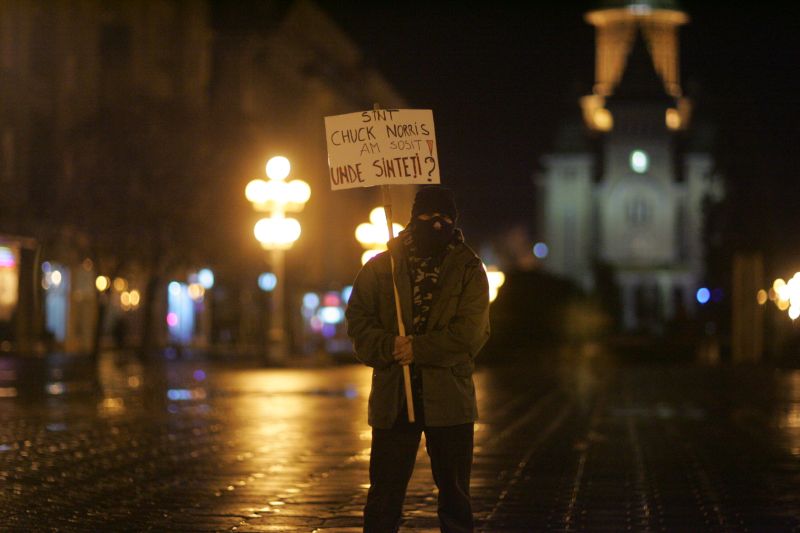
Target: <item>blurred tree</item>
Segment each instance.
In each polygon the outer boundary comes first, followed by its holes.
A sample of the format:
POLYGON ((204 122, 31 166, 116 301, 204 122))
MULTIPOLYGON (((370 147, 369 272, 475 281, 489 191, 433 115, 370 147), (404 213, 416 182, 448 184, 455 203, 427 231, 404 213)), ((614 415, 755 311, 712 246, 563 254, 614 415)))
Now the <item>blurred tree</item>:
MULTIPOLYGON (((64 221, 84 237, 85 252, 92 258, 99 273, 113 278, 126 272, 139 271, 146 281, 143 293, 140 355, 146 359, 156 341, 156 298, 166 276, 202 257, 206 258, 220 234, 215 228, 215 187, 221 187, 221 180, 215 179, 207 114, 165 102, 136 97, 124 104, 105 107, 80 125, 73 137, 78 178, 64 197, 68 206, 64 221)), ((108 299, 99 293, 97 301, 98 309, 93 355, 99 352, 108 299)))

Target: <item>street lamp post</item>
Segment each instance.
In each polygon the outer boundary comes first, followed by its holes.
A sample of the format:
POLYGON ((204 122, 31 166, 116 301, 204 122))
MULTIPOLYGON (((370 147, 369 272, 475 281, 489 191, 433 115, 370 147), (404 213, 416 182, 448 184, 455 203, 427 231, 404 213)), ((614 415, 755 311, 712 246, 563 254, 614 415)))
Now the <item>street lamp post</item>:
POLYGON ((282 156, 271 157, 266 166, 266 173, 268 180, 257 179, 250 181, 245 190, 245 195, 256 211, 268 214, 268 216, 259 220, 254 227, 254 235, 264 249, 270 253, 271 264, 276 281, 272 294, 272 317, 269 338, 274 345, 270 355, 274 361, 283 361, 288 353, 284 303, 285 281, 285 253, 300 236, 301 226, 297 220, 286 216, 287 212, 301 212, 311 193, 309 185, 304 181, 297 179, 286 182, 291 168, 289 160, 282 156))

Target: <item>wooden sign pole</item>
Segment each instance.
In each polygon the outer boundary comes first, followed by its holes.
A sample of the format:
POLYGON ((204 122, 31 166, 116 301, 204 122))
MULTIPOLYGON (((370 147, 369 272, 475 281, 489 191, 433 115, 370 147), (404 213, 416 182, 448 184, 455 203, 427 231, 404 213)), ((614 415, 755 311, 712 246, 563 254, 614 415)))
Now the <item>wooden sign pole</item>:
MULTIPOLYGON (((402 310, 395 276, 396 274, 394 259, 389 251, 395 306, 399 336, 406 336, 405 328, 402 316, 402 310)), ((415 415, 413 401, 413 395, 411 385, 410 370, 408 365, 402 365, 403 372, 404 388, 408 416, 408 420, 411 424, 415 422, 415 415)), ((390 185, 381 185, 383 196, 383 204, 388 230, 389 239, 394 238, 393 227, 392 207, 390 185)), ((378 111, 381 107, 376 103, 373 108, 378 111)))
MULTIPOLYGON (((406 336, 405 326, 402 317, 402 310, 395 277, 396 272, 393 255, 389 252, 391 266, 394 298, 399 336, 406 336)), ((409 422, 413 423, 415 419, 412 391, 410 377, 410 370, 408 365, 403 365, 404 388, 409 422)), ((394 237, 393 232, 393 225, 390 189, 388 185, 382 185, 384 209, 389 233, 390 240, 394 237)))

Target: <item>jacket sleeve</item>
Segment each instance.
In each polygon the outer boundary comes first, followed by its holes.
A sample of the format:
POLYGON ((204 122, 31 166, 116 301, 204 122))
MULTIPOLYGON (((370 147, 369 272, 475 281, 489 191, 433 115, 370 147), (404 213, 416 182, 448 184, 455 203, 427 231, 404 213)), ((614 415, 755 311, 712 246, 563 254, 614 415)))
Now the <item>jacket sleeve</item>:
POLYGON ((422 365, 448 367, 472 361, 489 338, 489 314, 488 279, 478 258, 468 264, 464 272, 463 289, 454 315, 444 327, 413 337, 413 352, 415 362, 422 365))
POLYGON ((396 333, 384 328, 381 322, 380 316, 381 306, 389 304, 381 301, 381 295, 376 268, 378 258, 373 258, 361 270, 355 280, 346 311, 347 328, 348 336, 352 339, 356 358, 366 365, 376 368, 384 368, 390 366, 394 361, 392 355, 396 333))

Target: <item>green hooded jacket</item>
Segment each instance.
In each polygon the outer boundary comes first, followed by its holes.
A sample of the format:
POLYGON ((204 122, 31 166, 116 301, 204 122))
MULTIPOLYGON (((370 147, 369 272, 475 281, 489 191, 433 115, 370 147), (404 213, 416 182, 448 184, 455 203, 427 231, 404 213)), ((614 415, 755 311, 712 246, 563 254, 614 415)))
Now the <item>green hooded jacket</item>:
MULTIPOLYGON (((473 379, 474 359, 489 338, 489 309, 488 282, 480 258, 462 241, 450 251, 443 260, 425 333, 413 337, 414 364, 422 371, 423 401, 426 426, 446 426, 474 422, 478 415, 473 379)), ((356 278, 346 311, 348 334, 353 341, 356 358, 373 369, 367 422, 375 428, 390 428, 396 420, 404 400, 402 367, 395 362, 392 355, 395 338, 398 334, 389 252, 382 252, 365 264, 356 278)), ((412 290, 405 249, 399 239, 394 239, 388 244, 397 270, 395 276, 406 332, 411 332, 412 316, 412 290)))

